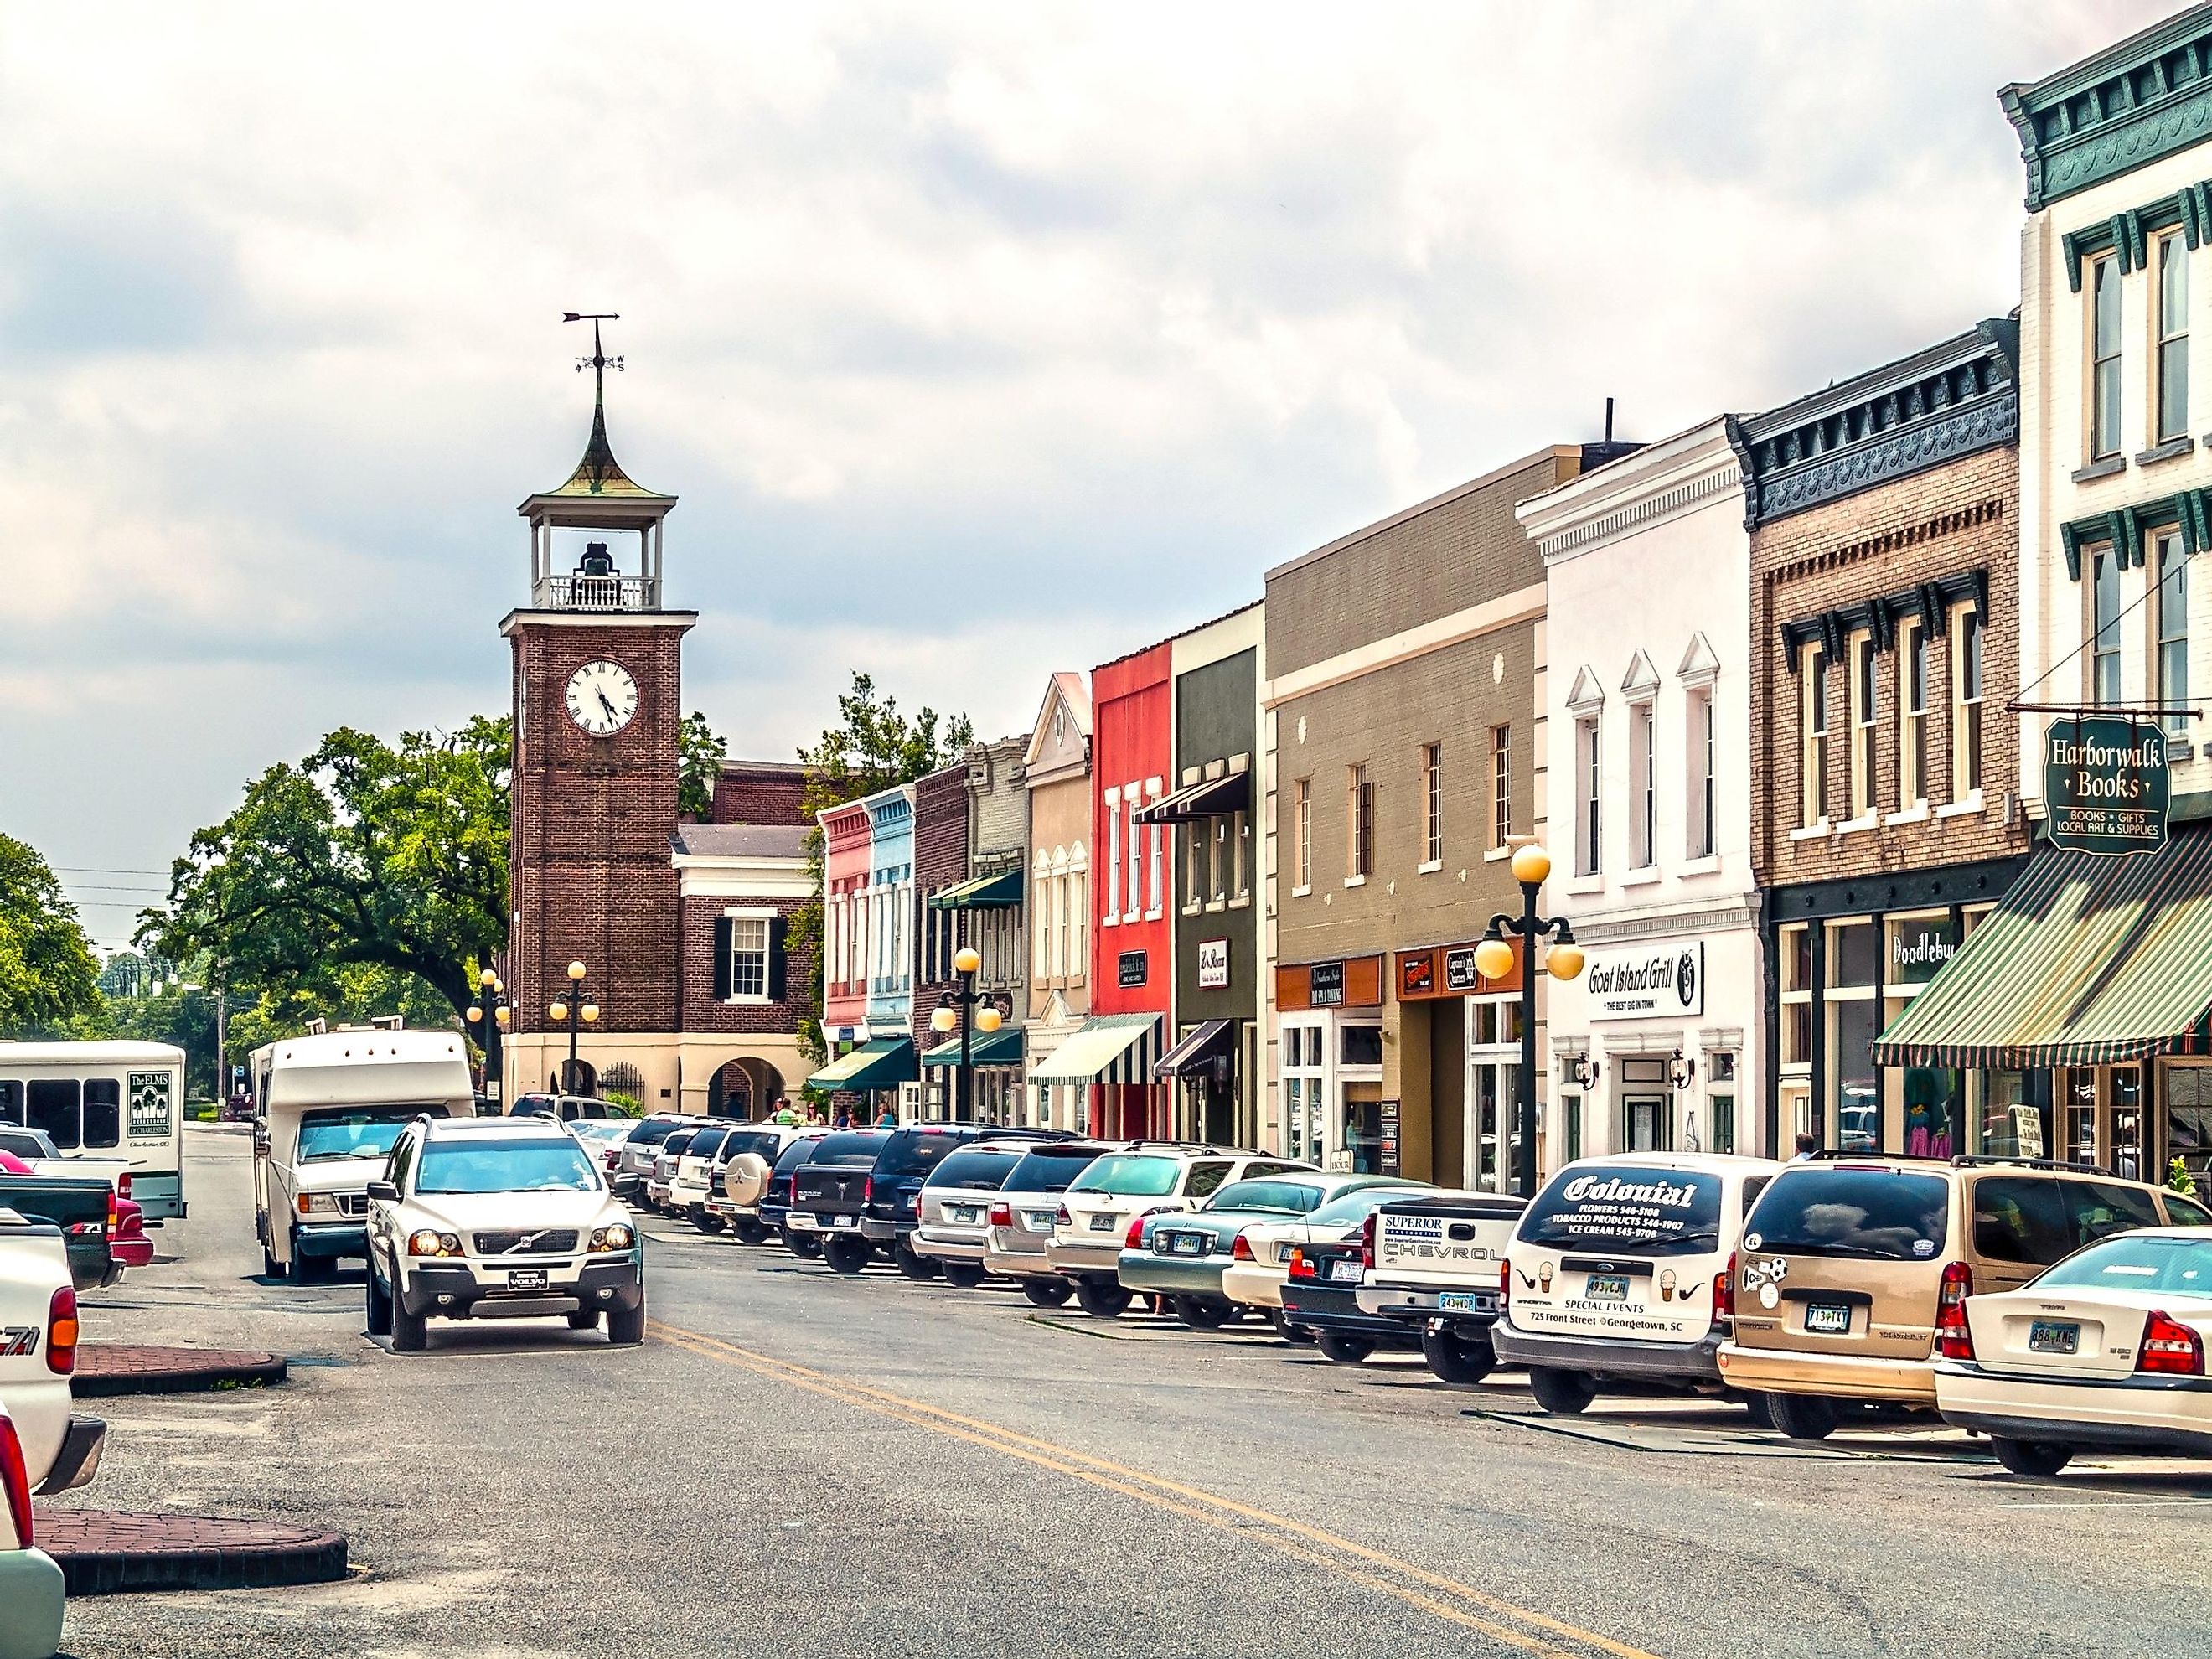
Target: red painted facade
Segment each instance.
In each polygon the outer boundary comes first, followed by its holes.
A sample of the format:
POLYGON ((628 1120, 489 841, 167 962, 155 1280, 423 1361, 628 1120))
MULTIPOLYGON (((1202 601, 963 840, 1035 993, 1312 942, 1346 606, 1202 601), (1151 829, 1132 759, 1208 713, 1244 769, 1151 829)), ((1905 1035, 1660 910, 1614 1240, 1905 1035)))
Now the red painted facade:
POLYGON ((872 849, 871 818, 866 805, 850 805, 823 811, 819 817, 824 834, 826 955, 823 976, 824 1004, 822 1018, 824 1028, 860 1027, 866 1024, 868 1002, 867 960, 864 946, 856 947, 852 933, 860 927, 860 896, 868 888, 872 849), (846 979, 848 961, 857 970, 846 979))
MULTIPOLYGON (((1172 647, 1165 641, 1093 671, 1092 857, 1090 1004, 1091 1014, 1158 1013, 1163 1035, 1168 1030, 1172 977, 1168 910, 1172 873, 1165 831, 1153 825, 1131 831, 1130 807, 1163 793, 1171 784, 1172 647)), ((1093 1089, 1093 1131, 1107 1136, 1166 1136, 1171 1133, 1170 1091, 1165 1084, 1102 1085, 1093 1089)))

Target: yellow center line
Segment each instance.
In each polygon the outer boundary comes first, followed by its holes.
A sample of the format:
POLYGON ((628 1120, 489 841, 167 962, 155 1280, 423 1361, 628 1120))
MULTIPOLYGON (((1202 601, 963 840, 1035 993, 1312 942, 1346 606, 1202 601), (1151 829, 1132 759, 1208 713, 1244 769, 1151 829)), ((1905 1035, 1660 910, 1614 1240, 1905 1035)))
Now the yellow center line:
POLYGON ((1655 1656, 1301 1522, 920 1401, 739 1346, 720 1339, 654 1321, 653 1334, 700 1357, 742 1367, 763 1376, 1060 1473, 1263 1545, 1274 1551, 1325 1568, 1442 1618, 1475 1629, 1531 1654, 1574 1659, 1572 1653, 1526 1631, 1511 1630, 1350 1565, 1345 1556, 1554 1637, 1623 1659, 1656 1659, 1655 1656))

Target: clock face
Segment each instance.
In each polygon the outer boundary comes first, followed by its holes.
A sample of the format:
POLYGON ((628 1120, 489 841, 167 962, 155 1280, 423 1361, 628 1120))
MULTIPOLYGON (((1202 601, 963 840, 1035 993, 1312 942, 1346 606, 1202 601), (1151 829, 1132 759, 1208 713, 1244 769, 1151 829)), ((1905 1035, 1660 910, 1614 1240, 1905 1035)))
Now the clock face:
POLYGON ((637 686, 632 674, 619 664, 598 659, 578 667, 567 684, 566 706, 573 720, 584 732, 597 737, 607 737, 623 729, 634 716, 638 703, 637 686))

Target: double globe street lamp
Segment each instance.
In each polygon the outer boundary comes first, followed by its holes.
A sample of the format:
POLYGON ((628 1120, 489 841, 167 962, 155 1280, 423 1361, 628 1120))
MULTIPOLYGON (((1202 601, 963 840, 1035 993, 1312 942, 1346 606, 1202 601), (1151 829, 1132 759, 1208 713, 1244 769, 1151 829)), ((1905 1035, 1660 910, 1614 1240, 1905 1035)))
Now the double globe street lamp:
POLYGON ((974 981, 981 965, 980 955, 973 947, 963 946, 956 952, 952 963, 958 979, 958 989, 944 992, 931 1016, 932 1030, 946 1036, 957 1029, 961 1043, 957 1068, 955 1119, 959 1121, 974 1121, 972 1036, 977 1030, 988 1035, 999 1030, 1003 1023, 1001 1012, 992 994, 975 992, 974 981))
POLYGON ((1523 896, 1523 912, 1518 918, 1504 914, 1494 915, 1475 951, 1475 967, 1487 980, 1504 980, 1513 972, 1515 952, 1507 935, 1520 939, 1523 944, 1520 994, 1521 1054, 1518 1069, 1514 1178, 1517 1192, 1532 1198, 1536 1191, 1536 1079, 1534 954, 1537 945, 1550 940, 1543 965, 1554 978, 1565 981, 1580 977, 1585 959, 1566 918, 1540 918, 1537 909, 1538 893, 1552 868, 1549 854, 1539 845, 1528 842, 1514 850, 1510 866, 1523 896))
POLYGON ((486 967, 480 974, 478 999, 465 1009, 465 1017, 482 1046, 483 1055, 484 1098, 502 1107, 503 1037, 511 1024, 511 1009, 503 999, 503 986, 495 970, 486 967))
POLYGON ((580 960, 569 963, 567 972, 572 986, 571 995, 566 1000, 557 998, 549 1005, 548 1015, 554 1026, 567 1025, 568 1035, 568 1054, 562 1076, 562 1092, 579 1093, 576 1083, 579 1034, 582 1026, 594 1024, 599 1017, 599 1006, 585 998, 581 984, 588 970, 580 960))

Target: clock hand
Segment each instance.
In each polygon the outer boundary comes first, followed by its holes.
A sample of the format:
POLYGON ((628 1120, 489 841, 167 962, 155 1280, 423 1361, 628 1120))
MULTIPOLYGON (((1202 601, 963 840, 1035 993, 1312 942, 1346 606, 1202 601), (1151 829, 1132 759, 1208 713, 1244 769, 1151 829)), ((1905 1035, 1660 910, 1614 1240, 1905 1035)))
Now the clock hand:
POLYGON ((617 714, 617 710, 603 689, 597 690, 598 698, 609 718, 614 718, 617 714))

